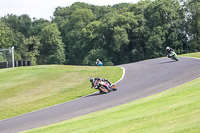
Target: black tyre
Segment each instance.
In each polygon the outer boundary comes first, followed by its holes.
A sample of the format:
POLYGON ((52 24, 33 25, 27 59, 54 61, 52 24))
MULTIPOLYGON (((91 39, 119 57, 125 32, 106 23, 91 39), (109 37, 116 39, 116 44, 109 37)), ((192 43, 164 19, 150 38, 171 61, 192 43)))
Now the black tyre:
POLYGON ((112 90, 115 91, 117 90, 117 87, 114 85, 112 85, 112 90))
POLYGON ((171 59, 177 61, 178 61, 178 58, 176 56, 172 56, 171 59))
POLYGON ((178 61, 178 58, 176 57, 174 57, 174 60, 178 61))
POLYGON ((116 91, 117 91, 117 88, 114 88, 111 90, 116 91))

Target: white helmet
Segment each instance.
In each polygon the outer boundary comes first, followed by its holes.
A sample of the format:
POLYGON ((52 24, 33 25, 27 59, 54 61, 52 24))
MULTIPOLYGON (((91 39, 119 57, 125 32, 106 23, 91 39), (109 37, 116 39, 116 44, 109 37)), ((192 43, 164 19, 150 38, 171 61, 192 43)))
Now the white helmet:
POLYGON ((89 82, 94 82, 94 78, 92 77, 91 76, 89 80, 91 81, 89 82))
POLYGON ((95 60, 98 61, 99 61, 99 59, 95 60))
POLYGON ((168 47, 166 47, 166 50, 170 50, 170 48, 168 47))

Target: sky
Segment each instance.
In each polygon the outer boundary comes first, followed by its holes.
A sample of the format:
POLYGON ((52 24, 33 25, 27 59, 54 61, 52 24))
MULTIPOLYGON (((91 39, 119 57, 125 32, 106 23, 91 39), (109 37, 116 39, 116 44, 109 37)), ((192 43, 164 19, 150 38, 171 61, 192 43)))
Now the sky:
POLYGON ((111 5, 121 3, 136 3, 140 0, 0 0, 0 17, 3 17, 8 14, 20 15, 25 14, 29 15, 30 19, 31 18, 35 17, 37 19, 41 18, 45 19, 50 20, 51 17, 53 17, 53 12, 54 12, 56 7, 61 6, 59 7, 64 7, 71 6, 73 3, 78 2, 84 2, 90 4, 102 6, 103 5, 111 5))

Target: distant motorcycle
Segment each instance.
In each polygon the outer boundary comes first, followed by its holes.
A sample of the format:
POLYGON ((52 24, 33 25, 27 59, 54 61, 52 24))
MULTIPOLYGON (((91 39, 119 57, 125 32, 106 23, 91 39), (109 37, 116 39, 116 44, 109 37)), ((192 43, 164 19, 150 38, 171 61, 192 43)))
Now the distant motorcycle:
POLYGON ((117 89, 117 88, 114 84, 110 85, 108 82, 100 80, 95 80, 94 83, 94 88, 100 90, 98 91, 102 94, 106 94, 111 91, 116 91, 117 89))
POLYGON ((169 55, 169 57, 173 60, 178 61, 178 57, 176 53, 173 51, 171 51, 169 55))

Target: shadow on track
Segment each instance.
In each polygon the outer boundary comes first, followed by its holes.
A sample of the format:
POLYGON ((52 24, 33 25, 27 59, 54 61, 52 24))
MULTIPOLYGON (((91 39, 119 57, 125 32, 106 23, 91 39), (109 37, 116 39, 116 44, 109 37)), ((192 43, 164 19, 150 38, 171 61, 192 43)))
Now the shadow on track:
POLYGON ((86 97, 96 96, 105 95, 109 95, 107 94, 111 93, 115 91, 110 91, 110 92, 106 94, 107 93, 102 93, 98 92, 85 96, 86 97))
POLYGON ((87 97, 96 96, 101 95, 105 95, 100 93, 96 92, 98 93, 91 94, 86 96, 87 97))
POLYGON ((176 62, 178 61, 169 61, 160 63, 158 64, 163 64, 176 62))

